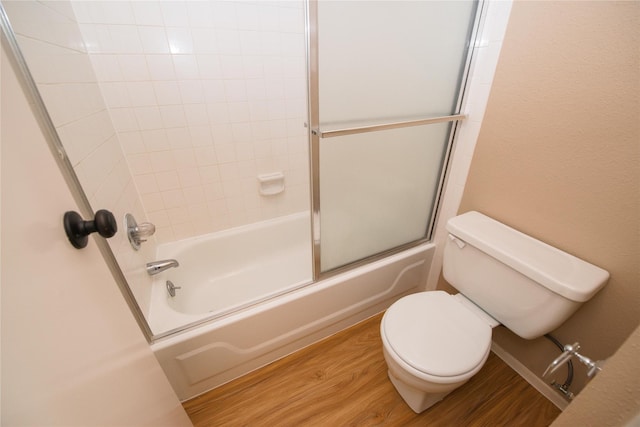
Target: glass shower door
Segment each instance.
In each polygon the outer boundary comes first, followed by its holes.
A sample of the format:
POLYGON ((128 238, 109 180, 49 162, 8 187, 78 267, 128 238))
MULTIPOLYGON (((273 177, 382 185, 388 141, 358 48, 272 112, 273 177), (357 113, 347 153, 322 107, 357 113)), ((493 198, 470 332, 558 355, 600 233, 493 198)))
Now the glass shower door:
POLYGON ((390 1, 320 1, 310 3, 311 62, 311 114, 313 167, 315 176, 314 201, 316 271, 325 272, 391 249, 428 237, 435 210, 445 160, 455 121, 463 117, 457 111, 468 60, 469 43, 476 18, 477 1, 442 2, 390 1))

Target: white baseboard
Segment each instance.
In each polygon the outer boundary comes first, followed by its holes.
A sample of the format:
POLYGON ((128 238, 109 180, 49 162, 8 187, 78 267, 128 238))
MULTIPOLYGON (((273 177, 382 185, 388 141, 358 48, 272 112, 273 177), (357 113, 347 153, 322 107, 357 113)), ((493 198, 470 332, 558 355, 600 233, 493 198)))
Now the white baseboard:
POLYGON ((569 402, 539 377, 504 349, 494 342, 492 342, 491 349, 494 353, 538 391, 562 411, 569 405, 569 402))

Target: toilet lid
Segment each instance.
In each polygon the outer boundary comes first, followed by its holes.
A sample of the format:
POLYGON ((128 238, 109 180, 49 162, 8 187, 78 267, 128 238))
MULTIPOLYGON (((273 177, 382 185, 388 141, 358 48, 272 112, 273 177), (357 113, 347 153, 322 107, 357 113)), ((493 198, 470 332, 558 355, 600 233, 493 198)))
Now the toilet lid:
POLYGON ((387 341, 395 353, 410 366, 424 373, 441 377, 458 376, 473 370, 484 361, 491 345, 491 327, 476 315, 467 309, 451 295, 442 291, 432 291, 413 294, 400 299, 389 308, 383 317, 383 329, 387 341))

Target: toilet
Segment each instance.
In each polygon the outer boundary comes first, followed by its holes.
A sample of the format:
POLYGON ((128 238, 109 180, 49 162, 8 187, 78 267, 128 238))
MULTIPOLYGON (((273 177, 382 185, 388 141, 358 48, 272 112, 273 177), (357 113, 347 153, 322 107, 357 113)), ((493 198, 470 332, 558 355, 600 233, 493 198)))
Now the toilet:
POLYGON ((608 272, 509 227, 478 212, 471 211, 450 219, 446 227, 449 234, 444 249, 443 276, 459 293, 454 295, 441 291, 420 292, 403 297, 390 306, 383 316, 381 330, 384 357, 388 367, 388 376, 399 394, 414 412, 419 413, 430 407, 467 381, 482 368, 490 352, 492 328, 501 324, 524 339, 534 339, 554 330, 573 314, 582 304, 594 296, 606 283, 609 277, 608 272))

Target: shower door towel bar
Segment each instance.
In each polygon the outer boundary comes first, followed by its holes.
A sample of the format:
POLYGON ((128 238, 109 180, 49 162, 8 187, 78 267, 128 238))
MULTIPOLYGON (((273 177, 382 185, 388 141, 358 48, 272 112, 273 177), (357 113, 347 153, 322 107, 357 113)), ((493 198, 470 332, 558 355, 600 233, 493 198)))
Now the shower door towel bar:
POLYGON ((312 130, 312 134, 324 138, 334 137, 348 135, 392 129, 424 125, 462 120, 468 117, 464 114, 453 115, 445 116, 423 119, 398 122, 376 125, 372 125, 350 128, 339 129, 326 131, 316 130, 312 130))

